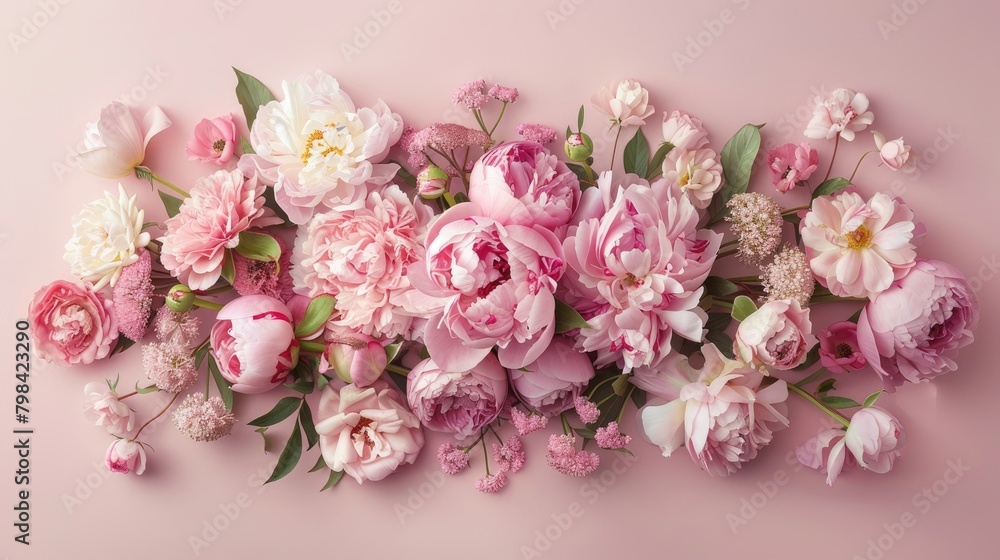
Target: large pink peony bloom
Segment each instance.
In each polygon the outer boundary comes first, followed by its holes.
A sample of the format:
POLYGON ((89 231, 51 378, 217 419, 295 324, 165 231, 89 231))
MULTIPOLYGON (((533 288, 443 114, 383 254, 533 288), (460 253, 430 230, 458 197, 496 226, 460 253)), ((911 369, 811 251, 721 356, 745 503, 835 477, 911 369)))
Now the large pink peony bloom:
POLYGON ((780 370, 787 370, 795 368, 805 361, 808 352, 818 341, 813 335, 809 308, 803 309, 796 300, 778 300, 765 303, 755 312, 740 323, 735 336, 734 347, 736 353, 746 364, 762 364, 780 370))
POLYGON ((377 382, 375 386, 362 389, 350 383, 338 391, 331 385, 324 389, 318 411, 316 429, 320 437, 320 447, 326 464, 335 471, 342 471, 360 484, 366 481, 379 481, 395 471, 401 465, 413 463, 424 443, 424 436, 417 417, 407 409, 397 391, 384 382, 377 382))
POLYGON ((822 196, 817 198, 801 223, 801 233, 810 265, 818 280, 835 295, 843 297, 871 297, 889 288, 893 281, 904 277, 913 265, 916 257, 912 240, 915 228, 912 211, 901 201, 892 199, 884 193, 876 193, 867 204, 856 192, 844 192, 834 197, 822 196))
POLYGON ((258 183, 255 178, 245 179, 241 172, 220 170, 206 177, 198 179, 188 198, 183 201, 179 213, 165 222, 167 233, 162 239, 161 262, 166 269, 194 290, 210 289, 221 277, 227 249, 233 249, 240 243, 240 233, 252 227, 264 227, 281 223, 280 219, 264 208, 264 186, 258 183))
POLYGON ((643 370, 639 383, 654 390, 649 393, 661 399, 645 406, 639 412, 639 420, 645 439, 661 448, 663 456, 668 457, 680 446, 686 447, 691 458, 699 467, 713 475, 724 476, 734 473, 745 463, 755 458, 759 449, 770 443, 774 431, 788 425, 784 403, 787 398, 787 385, 780 379, 762 389, 763 374, 738 362, 726 359, 713 344, 708 344, 701 348, 706 362, 700 371, 692 368, 684 356, 671 360, 658 372, 643 370))
POLYGON ((906 436, 903 427, 893 415, 877 407, 868 407, 860 410, 854 414, 846 430, 838 428, 825 430, 795 450, 797 458, 802 465, 822 471, 827 474, 827 484, 833 486, 839 475, 857 464, 866 470, 880 474, 888 473, 901 454, 900 448, 904 447, 906 436))
POLYGON ((299 345, 294 335, 291 310, 279 300, 263 295, 253 295, 238 298, 228 303, 219 311, 216 322, 211 331, 211 347, 221 374, 235 385, 231 388, 236 392, 250 394, 265 392, 279 385, 298 362, 299 345))
POLYGON ((546 416, 554 416, 566 410, 573 408, 575 399, 581 395, 583 390, 595 374, 593 365, 586 355, 573 348, 573 340, 562 336, 556 336, 550 345, 535 362, 519 369, 510 369, 510 381, 515 391, 523 402, 546 416))
POLYGON ((488 354, 485 359, 467 372, 455 373, 441 370, 432 359, 423 360, 411 370, 407 380, 407 398, 409 405, 424 426, 431 430, 451 434, 457 439, 464 439, 478 434, 480 430, 497 418, 507 398, 508 392, 507 373, 493 354, 488 354))
POLYGON ((82 168, 89 173, 103 178, 114 179, 122 178, 132 174, 135 167, 140 165, 144 160, 146 147, 152 137, 171 126, 171 121, 159 107, 153 107, 144 114, 141 124, 129 107, 117 101, 102 109, 99 120, 88 125, 84 140, 84 150, 76 155, 76 159, 82 168))
POLYGON ((88 364, 109 355, 119 335, 116 315, 112 303, 86 285, 59 280, 37 290, 29 306, 28 315, 35 354, 41 359, 65 366, 76 364, 88 364))
POLYGON ((875 370, 882 376, 887 390, 892 391, 905 382, 923 382, 955 369, 958 350, 972 343, 974 339, 973 332, 979 321, 979 305, 978 298, 961 272, 952 266, 938 261, 919 260, 907 276, 885 291, 875 296, 867 305, 859 318, 857 332, 858 342, 865 357, 875 370))
POLYGON ((819 139, 832 138, 838 135, 848 141, 853 141, 856 132, 863 130, 875 120, 872 112, 868 111, 869 101, 866 95, 844 88, 837 88, 825 98, 817 96, 815 100, 814 113, 804 132, 805 137, 819 139))
POLYGON ((326 293, 337 297, 335 325, 376 337, 409 336, 413 317, 427 313, 427 298, 422 302, 409 293, 412 289, 407 273, 408 269, 424 256, 423 242, 433 213, 423 203, 412 203, 397 186, 391 185, 383 190, 371 193, 361 208, 334 210, 316 215, 300 229, 293 255, 293 278, 297 293, 313 297, 326 293))
POLYGON ((710 271, 722 239, 722 234, 697 228, 699 215, 693 203, 664 179, 650 185, 637 179, 627 185, 612 186, 610 174, 602 174, 596 187, 587 190, 564 245, 567 263, 571 268, 567 284, 575 300, 596 302, 587 305, 584 314, 591 328, 581 329, 578 347, 586 351, 598 351, 597 367, 617 362, 627 371, 643 365, 655 365, 671 350, 670 341, 674 333, 691 340, 701 341, 706 315, 697 306, 703 291, 702 284, 710 271))
POLYGON ((445 300, 443 309, 430 317, 424 331, 424 341, 431 356, 443 370, 460 372, 470 370, 497 346, 500 363, 509 368, 524 367, 537 359, 549 344, 554 333, 555 287, 564 270, 562 249, 555 235, 541 226, 503 225, 495 219, 484 217, 484 211, 476 204, 469 202, 456 205, 440 215, 428 232, 426 258, 408 269, 409 280, 421 293, 445 300))
POLYGON ((491 217, 501 216, 505 225, 515 224, 529 226, 536 224, 554 230, 566 224, 576 209, 581 194, 579 182, 575 174, 560 160, 539 143, 519 141, 506 143, 491 149, 477 161, 471 173, 469 193, 470 200, 486 210, 491 217))

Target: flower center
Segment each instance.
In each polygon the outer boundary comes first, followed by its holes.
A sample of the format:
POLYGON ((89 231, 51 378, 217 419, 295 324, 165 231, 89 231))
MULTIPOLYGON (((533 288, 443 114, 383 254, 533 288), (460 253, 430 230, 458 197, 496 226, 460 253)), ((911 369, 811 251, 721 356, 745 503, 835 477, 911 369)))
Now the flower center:
POLYGON ((217 152, 222 152, 224 149, 226 145, 226 141, 222 139, 218 139, 220 140, 216 140, 213 144, 212 149, 217 152))
MULTIPOLYGON (((339 146, 332 146, 326 137, 326 130, 322 129, 317 129, 310 134, 306 140, 306 146, 301 156, 301 160, 303 164, 308 164, 311 158, 317 154, 323 158, 333 153, 339 156, 344 155, 344 149, 339 146)), ((337 131, 338 127, 332 123, 327 125, 326 129, 337 131)))
POLYGON ((846 343, 841 343, 836 346, 835 350, 835 354, 837 358, 848 358, 854 355, 854 349, 850 345, 846 343))
POLYGON ((866 226, 862 225, 854 230, 845 234, 848 248, 853 249, 865 249, 871 246, 873 238, 872 233, 866 226))
POLYGON ((356 425, 351 431, 352 438, 357 440, 359 436, 363 437, 365 445, 368 447, 372 447, 374 443, 370 435, 371 430, 370 426, 374 422, 372 419, 362 416, 356 425))
POLYGON ((781 179, 787 179, 788 176, 792 170, 791 166, 787 166, 781 177, 781 179))
POLYGON ((686 173, 680 177, 678 182, 681 187, 685 186, 689 183, 690 179, 690 173, 686 173))

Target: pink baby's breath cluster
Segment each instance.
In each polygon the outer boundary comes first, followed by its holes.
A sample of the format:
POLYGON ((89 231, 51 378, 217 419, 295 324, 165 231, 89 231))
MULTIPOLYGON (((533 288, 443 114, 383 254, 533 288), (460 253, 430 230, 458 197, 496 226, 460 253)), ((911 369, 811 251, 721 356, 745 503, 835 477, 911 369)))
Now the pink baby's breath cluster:
POLYGON ((522 123, 517 126, 516 131, 524 140, 541 144, 552 143, 557 137, 558 133, 553 129, 544 125, 538 124, 522 123))
POLYGON ((521 440, 517 436, 513 436, 500 445, 494 443, 492 447, 494 459, 499 463, 501 470, 513 473, 520 471, 523 467, 525 462, 525 453, 523 449, 521 440))
POLYGON ((151 382, 162 391, 173 393, 179 393, 191 387, 197 379, 199 374, 195 366, 195 361, 188 347, 169 341, 150 343, 143 347, 142 360, 143 369, 151 382))
POLYGON ((160 308, 154 320, 154 331, 157 339, 163 342, 172 342, 184 346, 190 346, 198 335, 201 321, 193 312, 176 312, 165 306, 160 308))
POLYGON ((481 492, 486 493, 497 493, 505 487, 508 481, 506 472, 502 471, 488 475, 476 481, 475 488, 481 492))
POLYGON ((726 204, 731 211, 725 220, 730 221, 732 231, 739 239, 738 247, 740 260, 748 265, 760 266, 773 254, 781 240, 783 220, 781 214, 781 208, 773 198, 763 194, 754 192, 737 194, 726 204))
POLYGON ((580 396, 574 400, 574 408, 576 413, 584 424, 591 424, 597 421, 600 415, 600 411, 597 405, 584 397, 580 396))
POLYGON ((581 477, 589 475, 599 467, 601 458, 597 454, 581 450, 577 451, 575 447, 576 441, 575 437, 570 435, 552 435, 549 440, 546 457, 547 464, 552 468, 565 475, 581 477))
POLYGON ((512 103, 516 102, 519 96, 519 92, 517 88, 508 87, 497 84, 493 84, 487 93, 487 96, 505 103, 512 103))
POLYGON ((481 130, 472 129, 459 124, 451 123, 435 123, 425 128, 418 130, 406 129, 400 141, 400 147, 409 154, 408 162, 416 167, 422 167, 427 161, 426 156, 429 151, 449 153, 457 149, 475 146, 486 149, 492 142, 490 136, 481 130))
POLYGON ((120 276, 113 289, 113 303, 118 317, 118 326, 120 333, 133 341, 139 341, 147 332, 152 311, 154 285, 151 280, 152 264, 150 252, 142 250, 136 262, 123 268, 120 276))
POLYGON ((599 447, 603 449, 623 449, 627 447, 632 440, 631 436, 621 434, 619 426, 617 422, 611 422, 606 426, 598 427, 595 433, 595 440, 599 447))
POLYGON ((204 393, 198 392, 186 397, 173 413, 172 417, 177 430, 196 441, 213 441, 229 435, 237 418, 226 408, 222 399, 216 395, 206 399, 204 393))
POLYGON ((467 452, 459 448, 453 443, 449 442, 441 445, 438 450, 437 456, 443 472, 450 475, 455 475, 469 467, 469 457, 467 452))
POLYGON ((762 301, 792 300, 797 301, 803 308, 807 305, 813 294, 815 286, 815 282, 805 253, 790 244, 786 244, 774 257, 773 261, 762 268, 761 273, 761 278, 763 289, 767 295, 762 301))
POLYGON ((514 426, 520 436, 524 436, 536 431, 540 430, 546 427, 548 422, 548 418, 539 414, 527 414, 516 408, 511 408, 510 413, 511 422, 514 426))
POLYGON ((486 84, 485 80, 479 79, 467 83, 462 85, 453 93, 452 98, 453 102, 457 105, 461 105, 471 110, 476 110, 481 108, 485 103, 489 101, 489 97, 483 92, 486 84))

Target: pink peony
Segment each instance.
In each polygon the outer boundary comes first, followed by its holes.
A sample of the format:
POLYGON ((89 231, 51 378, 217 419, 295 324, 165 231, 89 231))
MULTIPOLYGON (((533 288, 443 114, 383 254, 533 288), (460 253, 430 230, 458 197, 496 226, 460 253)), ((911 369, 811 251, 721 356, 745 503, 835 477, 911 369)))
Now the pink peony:
POLYGON ((380 382, 371 387, 361 388, 349 383, 338 391, 331 385, 324 389, 319 406, 316 429, 320 437, 319 443, 325 462, 335 471, 342 471, 360 484, 366 481, 379 481, 393 472, 401 465, 413 463, 424 443, 424 437, 418 418, 407 409, 397 391, 384 382, 380 382))
POLYGON ((907 166, 909 159, 911 146, 903 144, 902 137, 888 142, 883 134, 873 130, 876 147, 879 151, 880 158, 886 166, 895 171, 906 168, 912 168, 912 165, 907 166))
POLYGON ((767 154, 767 164, 773 175, 773 184, 780 193, 786 193, 793 189, 799 182, 806 181, 818 167, 818 152, 809 146, 808 142, 804 142, 799 145, 788 143, 773 149, 767 154))
POLYGON ((119 336, 116 314, 112 303, 86 285, 59 280, 43 287, 36 292, 28 308, 28 320, 31 326, 31 336, 36 356, 43 360, 66 366, 77 364, 88 364, 109 355, 119 336))
POLYGON ((127 437, 133 429, 135 420, 134 412, 122 401, 117 393, 106 382, 92 382, 85 385, 84 392, 88 399, 83 411, 87 418, 95 422, 95 426, 104 428, 109 434, 119 437, 127 437))
POLYGON ((979 323, 979 304, 977 296, 962 273, 952 266, 938 261, 919 260, 908 275, 887 290, 873 297, 860 316, 857 330, 858 342, 865 358, 882 377, 887 391, 892 391, 907 381, 917 383, 927 381, 957 368, 955 361, 958 350, 972 343, 974 339, 973 332, 979 323))
POLYGON ((170 273, 181 280, 193 290, 208 290, 220 279, 227 251, 239 246, 241 233, 253 227, 264 227, 278 224, 282 221, 264 208, 264 186, 258 183, 255 178, 245 179, 241 172, 220 170, 208 176, 198 179, 188 198, 183 201, 179 213, 165 222, 167 233, 162 239, 161 262, 170 273))
POLYGON ((510 382, 521 401, 546 416, 554 416, 573 407, 575 400, 594 376, 594 369, 589 357, 573 348, 573 342, 569 337, 557 336, 536 361, 522 368, 510 370, 510 382))
POLYGON ((812 335, 812 325, 809 319, 810 310, 802 308, 796 300, 779 300, 766 303, 740 323, 735 336, 734 349, 737 355, 747 364, 762 364, 780 370, 794 369, 805 361, 807 353, 816 342, 816 337, 812 335))
POLYGON ((84 140, 84 150, 76 155, 76 159, 82 168, 89 173, 103 178, 116 179, 131 175, 136 167, 144 161, 146 147, 152 137, 170 126, 171 122, 159 107, 154 107, 147 111, 140 123, 129 107, 120 102, 114 102, 101 110, 99 121, 88 124, 84 140))
POLYGON ((663 175, 666 180, 678 186, 697 208, 703 209, 708 207, 715 193, 721 188, 723 180, 722 166, 718 156, 710 147, 686 152, 671 151, 671 157, 666 158, 663 163, 663 175))
POLYGON ((141 475, 145 471, 146 461, 146 455, 142 444, 128 439, 116 439, 109 447, 106 453, 104 464, 110 472, 128 474, 133 471, 136 475, 141 475))
POLYGON ((906 440, 905 432, 897 419, 891 414, 879 408, 871 407, 861 409, 854 414, 847 429, 832 429, 824 431, 798 448, 796 454, 799 462, 806 466, 819 470, 827 474, 827 484, 833 486, 840 473, 857 464, 866 470, 880 474, 889 472, 900 455, 906 440))
POLYGON ((190 160, 198 160, 202 163, 209 163, 221 166, 226 163, 233 157, 238 137, 237 127, 232 115, 231 114, 211 119, 202 119, 195 127, 193 136, 186 145, 185 150, 190 160))
POLYGON ((379 378, 386 368, 387 356, 385 349, 379 341, 365 334, 352 332, 337 326, 328 326, 323 335, 326 345, 319 368, 321 374, 332 368, 339 378, 345 382, 364 387, 370 386, 379 378))
POLYGON ((540 144, 532 142, 518 141, 500 145, 487 152, 476 163, 470 175, 469 199, 487 211, 487 216, 495 218, 505 225, 538 225, 553 230, 567 223, 576 209, 581 194, 579 181, 574 173, 559 159, 540 144))
POLYGON ((647 440, 660 447, 663 455, 668 458, 678 447, 685 446, 693 461, 712 475, 726 476, 739 470, 743 464, 755 458, 759 449, 771 442, 773 431, 787 425, 784 402, 787 398, 787 385, 780 379, 762 389, 763 374, 738 362, 726 359, 713 344, 707 344, 701 349, 706 362, 700 371, 693 369, 684 356, 673 360, 654 377, 669 377, 671 382, 648 381, 647 386, 671 387, 668 391, 650 393, 654 396, 669 400, 650 403, 639 410, 639 422, 647 440), (674 388, 695 373, 698 379, 674 388))
POLYGON ((814 113, 804 132, 805 137, 817 139, 832 138, 839 134, 844 140, 853 141, 856 132, 863 130, 874 121, 874 116, 868 109, 869 101, 866 95, 843 88, 837 88, 825 98, 818 96, 815 99, 814 113))
POLYGON ((835 295, 843 297, 873 297, 907 274, 914 263, 916 255, 912 241, 915 228, 912 212, 903 202, 878 192, 867 204, 856 192, 844 192, 834 197, 822 196, 813 201, 812 208, 801 222, 801 233, 810 265, 819 282, 835 295))
POLYGON ((867 364, 867 360, 861 351, 858 343, 857 324, 847 321, 843 321, 832 324, 826 329, 820 332, 819 339, 820 348, 819 353, 822 366, 833 373, 843 373, 849 368, 855 370, 861 369, 867 364))
POLYGON ((411 408, 424 426, 431 430, 451 434, 457 439, 464 439, 477 434, 484 427, 496 419, 507 397, 508 389, 506 372, 493 354, 488 354, 483 361, 466 372, 456 373, 442 371, 432 359, 426 359, 415 366, 407 377, 407 400, 411 408))
POLYGON ((613 123, 625 126, 640 126, 645 124, 645 119, 653 114, 654 108, 648 104, 648 93, 637 80, 626 79, 610 87, 605 87, 591 98, 591 102, 595 109, 608 116, 613 123))
POLYGON ((298 361, 299 345, 294 336, 290 309, 279 300, 262 295, 240 297, 228 303, 218 312, 217 321, 211 330, 211 347, 221 374, 232 383, 234 392, 250 394, 259 393, 272 389, 282 382, 298 361))
POLYGON ((497 346, 500 362, 507 368, 521 368, 536 360, 548 346, 554 333, 555 287, 564 270, 562 250, 555 235, 541 226, 503 225, 495 219, 485 217, 482 209, 475 203, 468 202, 456 205, 440 215, 427 234, 425 259, 410 267, 406 275, 422 294, 443 299, 443 309, 430 317, 425 328, 424 341, 431 356, 443 370, 463 372, 470 370, 497 346))
POLYGON ((664 113, 663 126, 663 139, 675 147, 670 151, 680 153, 698 150, 708 144, 707 133, 704 128, 701 120, 681 111, 676 110, 669 114, 664 113))
POLYGON ((424 315, 431 300, 414 295, 406 271, 424 256, 424 239, 433 213, 421 202, 412 203, 397 186, 392 185, 379 192, 373 192, 361 207, 317 214, 300 229, 294 253, 292 274, 296 292, 311 297, 329 293, 337 298, 334 325, 376 337, 408 337, 413 317, 424 315))

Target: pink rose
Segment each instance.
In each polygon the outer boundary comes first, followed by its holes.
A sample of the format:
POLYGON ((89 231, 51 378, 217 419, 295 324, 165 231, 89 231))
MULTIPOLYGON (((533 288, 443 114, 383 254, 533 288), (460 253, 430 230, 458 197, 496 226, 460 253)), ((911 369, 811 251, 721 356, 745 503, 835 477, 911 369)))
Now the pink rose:
POLYGON ((485 153, 476 163, 470 175, 469 199, 485 210, 489 216, 506 225, 519 225, 530 226, 537 224, 553 231, 569 221, 579 202, 581 192, 578 178, 565 164, 540 144, 523 141, 517 141, 500 145, 485 153))
POLYGON ((575 350, 571 339, 558 335, 537 360, 523 368, 510 370, 510 379, 514 390, 523 402, 546 416, 554 416, 574 407, 574 402, 595 374, 593 365, 587 355, 575 350))
POLYGON ((708 143, 707 133, 702 125, 702 121, 684 112, 676 110, 669 114, 664 113, 663 127, 663 140, 670 143, 675 147, 671 151, 675 150, 679 153, 697 150, 708 143))
POLYGON ((407 399, 411 408, 424 426, 431 430, 452 434, 458 439, 465 439, 475 435, 498 416, 507 398, 508 390, 507 373, 493 354, 488 354, 485 359, 467 372, 457 373, 442 371, 432 359, 423 360, 412 369, 407 379, 407 399))
POLYGON ((859 347, 857 333, 857 324, 847 321, 833 323, 828 329, 821 331, 819 338, 820 347, 819 352, 821 363, 828 370, 833 373, 844 373, 847 368, 858 370, 864 367, 868 362, 859 347))
POLYGON ((908 275, 887 290, 875 296, 866 306, 859 319, 857 332, 859 345, 867 360, 882 377, 886 388, 890 392, 907 381, 916 383, 927 381, 957 368, 955 361, 958 350, 974 342, 973 333, 979 322, 979 305, 978 298, 961 272, 949 264, 930 260, 919 260, 908 275))
POLYGON ((159 107, 153 107, 144 115, 141 124, 129 107, 119 102, 114 102, 101 110, 99 121, 88 124, 84 140, 85 149, 76 155, 76 159, 82 168, 89 173, 103 178, 116 179, 131 175, 135 167, 140 165, 144 159, 146 146, 152 137, 170 126, 171 122, 159 107))
POLYGON ((591 98, 591 102, 595 109, 608 116, 612 122, 624 126, 640 126, 645 124, 645 119, 653 114, 654 108, 648 104, 648 92, 638 81, 627 79, 609 87, 605 87, 591 98))
POLYGON ((250 394, 265 392, 282 383, 298 361, 299 345, 294 335, 291 312, 286 305, 279 300, 263 295, 253 295, 238 298, 228 303, 219 311, 216 322, 211 331, 211 347, 222 376, 234 384, 232 388, 236 392, 250 394))
POLYGON ((160 239, 162 243, 161 262, 168 271, 194 290, 208 290, 221 278, 227 250, 235 249, 240 244, 240 234, 252 227, 264 227, 281 223, 280 219, 264 207, 264 186, 254 178, 246 179, 240 171, 219 170, 211 175, 198 179, 188 198, 183 201, 179 213, 165 221, 166 235, 160 239))
POLYGON ((146 463, 146 455, 142 444, 128 439, 116 439, 108 448, 105 458, 105 466, 110 472, 128 474, 133 471, 136 475, 141 475, 145 471, 146 463))
POLYGON ((779 192, 786 193, 793 189, 799 182, 807 180, 818 167, 818 152, 809 146, 808 142, 804 142, 799 145, 788 143, 771 150, 767 156, 767 164, 773 175, 773 184, 779 192))
POLYGON ((338 391, 331 384, 323 390, 315 428, 320 436, 319 444, 325 461, 333 471, 342 471, 360 484, 368 480, 377 482, 392 473, 401 465, 413 463, 424 443, 424 437, 418 418, 407 409, 397 391, 384 382, 379 382, 365 389, 349 383, 338 391))
POLYGON ((840 474, 849 470, 856 464, 867 470, 880 474, 889 473, 895 461, 902 454, 899 450, 906 442, 905 432, 897 419, 891 414, 879 408, 869 407, 860 410, 854 414, 847 429, 837 428, 825 430, 796 449, 796 457, 801 464, 827 474, 827 484, 833 486, 840 474))
POLYGON ((875 143, 882 161, 892 170, 900 170, 906 165, 909 159, 911 146, 903 144, 902 137, 888 142, 883 134, 873 131, 875 143))
POLYGON ((195 127, 193 136, 186 145, 186 152, 190 160, 198 160, 202 163, 209 163, 221 166, 230 160, 234 153, 238 134, 236 125, 231 114, 211 119, 202 119, 195 127))
POLYGON ((739 358, 749 364, 762 364, 780 370, 793 369, 805 361, 808 351, 816 342, 816 338, 811 334, 812 325, 809 319, 810 309, 802 309, 796 300, 778 300, 766 303, 740 323, 735 336, 734 349, 739 358))
POLYGON ((702 148, 694 151, 682 152, 672 150, 670 155, 663 161, 663 176, 669 182, 678 186, 682 192, 686 194, 694 205, 701 210, 708 207, 715 193, 721 188, 723 180, 722 166, 717 154, 711 148, 702 148))
POLYGON ((833 138, 838 135, 848 141, 853 141, 856 132, 863 130, 874 121, 873 113, 868 111, 869 101, 866 95, 844 88, 838 88, 825 97, 816 96, 815 101, 814 113, 804 132, 806 138, 825 139, 833 138))
POLYGON ((28 316, 36 355, 41 359, 65 366, 76 364, 88 364, 109 355, 118 338, 117 318, 112 303, 86 285, 58 280, 38 290, 29 305, 28 316))
POLYGON ((84 392, 88 399, 84 409, 85 416, 90 420, 95 422, 95 426, 105 428, 108 433, 118 437, 127 437, 134 427, 135 417, 133 411, 124 403, 120 399, 116 391, 112 390, 106 382, 92 382, 85 385, 84 392))
POLYGON ((456 205, 440 215, 427 234, 425 259, 408 268, 407 275, 414 287, 425 294, 443 300, 443 309, 429 317, 424 333, 424 341, 431 356, 443 370, 460 372, 469 371, 497 346, 500 363, 509 368, 520 368, 534 361, 548 345, 554 333, 555 299, 553 293, 564 269, 562 249, 555 235, 541 226, 503 225, 494 219, 483 217, 483 210, 476 204, 468 202, 456 205))
POLYGON ((381 375, 387 366, 387 355, 382 343, 370 336, 329 325, 324 334, 326 346, 319 368, 321 374, 332 368, 339 378, 348 383, 353 383, 361 387, 371 386, 381 375))

